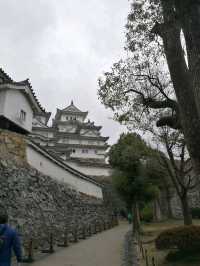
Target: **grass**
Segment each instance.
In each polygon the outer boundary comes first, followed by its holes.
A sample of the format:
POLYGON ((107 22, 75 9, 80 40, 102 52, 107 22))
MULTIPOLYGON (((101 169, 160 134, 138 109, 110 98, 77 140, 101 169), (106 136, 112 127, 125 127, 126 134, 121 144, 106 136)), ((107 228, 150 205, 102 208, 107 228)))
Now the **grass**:
MULTIPOLYGON (((168 255, 169 251, 163 251, 157 250, 155 246, 154 239, 158 236, 161 231, 171 228, 175 226, 182 225, 182 221, 171 220, 171 221, 156 223, 144 224, 143 227, 143 233, 141 237, 141 238, 143 245, 143 249, 145 250, 146 248, 149 259, 149 266, 153 265, 152 264, 152 257, 155 257, 155 262, 156 266, 200 266, 200 254, 188 254, 179 252, 179 253, 172 254, 171 253, 169 258, 173 259, 173 262, 169 261, 166 261, 166 256, 168 255)), ((142 257, 142 252, 141 255, 141 266, 146 266, 145 258, 144 260, 142 257)), ((199 224, 200 226, 200 220, 194 220, 194 224, 199 224)))

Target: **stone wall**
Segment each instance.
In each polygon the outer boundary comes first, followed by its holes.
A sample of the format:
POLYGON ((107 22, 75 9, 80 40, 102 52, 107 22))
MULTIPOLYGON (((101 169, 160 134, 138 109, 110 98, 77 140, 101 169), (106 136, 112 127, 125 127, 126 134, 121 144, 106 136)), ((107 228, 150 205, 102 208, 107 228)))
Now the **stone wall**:
MULTIPOLYGON (((200 208, 200 192, 198 187, 197 189, 189 191, 188 196, 189 200, 189 204, 190 208, 200 208)), ((176 218, 182 218, 182 214, 181 203, 179 198, 175 192, 174 195, 171 200, 171 204, 173 213, 173 216, 176 218)))
POLYGON ((30 167, 26 162, 25 153, 25 143, 22 138, 18 138, 18 134, 11 134, 7 132, 1 131, 0 136, 0 200, 1 208, 5 208, 8 212, 9 216, 10 224, 17 228, 21 233, 25 244, 33 238, 41 248, 48 244, 50 235, 53 236, 54 240, 62 242, 66 230, 72 235, 75 229, 81 233, 82 228, 86 228, 91 230, 95 230, 94 226, 103 222, 109 223, 113 218, 111 209, 100 199, 88 196, 71 189, 66 183, 60 183, 30 167))
MULTIPOLYGON (((156 207, 154 204, 154 213, 155 211, 157 216, 158 212, 160 214, 160 218, 156 220, 163 220, 168 218, 169 212, 169 207, 170 207, 172 216, 173 218, 182 219, 183 215, 182 216, 182 211, 181 202, 175 190, 176 189, 171 189, 170 196, 170 197, 167 201, 167 196, 165 192, 166 191, 161 191, 161 192, 158 199, 157 198, 157 203, 156 207)), ((190 208, 200 208, 200 191, 199 187, 189 191, 188 196, 189 204, 190 208)))
POLYGON ((14 164, 18 166, 27 165, 26 160, 26 143, 25 138, 24 138, 20 135, 16 133, 3 130, 0 129, 0 160, 3 160, 4 163, 9 162, 14 162, 14 164))

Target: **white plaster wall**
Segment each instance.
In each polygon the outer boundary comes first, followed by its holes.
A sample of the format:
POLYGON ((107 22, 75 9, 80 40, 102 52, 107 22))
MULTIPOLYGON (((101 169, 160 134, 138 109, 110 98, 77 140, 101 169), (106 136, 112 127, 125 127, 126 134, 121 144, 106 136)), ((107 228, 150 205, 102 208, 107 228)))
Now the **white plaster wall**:
POLYGON ((65 115, 67 114, 61 116, 61 121, 65 121, 74 120, 75 117, 76 119, 77 120, 81 122, 85 121, 84 120, 82 116, 74 115, 65 115), (72 116, 72 120, 71 118, 72 116))
POLYGON ((79 140, 73 139, 66 139, 65 138, 64 143, 75 144, 79 144, 79 140))
POLYGON ((84 117, 80 116, 78 116, 77 119, 78 121, 83 122, 84 122, 84 117))
POLYGON ((66 121, 66 115, 62 115, 60 120, 62 121, 66 121))
POLYGON ((88 139, 90 140, 72 139, 67 138, 63 138, 58 141, 60 143, 75 144, 90 145, 96 145, 100 146, 105 145, 105 142, 101 141, 93 140, 88 139))
POLYGON ((32 129, 33 112, 32 110, 29 102, 23 93, 19 90, 6 90, 6 93, 4 105, 4 113, 5 117, 6 117, 21 127, 29 131, 33 130, 32 129), (24 110, 26 113, 26 120, 22 122, 20 119, 19 120, 21 110, 24 110))
POLYGON ((59 131, 62 132, 67 132, 74 133, 76 131, 76 127, 71 125, 59 125, 58 128, 59 131))
POLYGON ((76 158, 90 158, 99 159, 103 159, 106 157, 102 154, 98 154, 98 152, 96 155, 95 150, 96 149, 92 149, 82 148, 84 149, 80 148, 82 149, 78 148, 73 148, 77 151, 76 152, 71 154, 71 157, 76 158), (83 149, 88 150, 88 153, 83 153, 82 151, 83 149))
POLYGON ((43 173, 50 176, 55 179, 59 181, 64 182, 68 184, 76 189, 81 192, 98 198, 102 198, 102 188, 86 180, 84 180, 69 172, 63 168, 52 161, 51 159, 47 158, 42 154, 35 150, 32 146, 28 145, 27 148, 27 159, 29 164, 43 173))
POLYGON ((52 132, 48 132, 48 136, 47 134, 48 138, 53 138, 54 136, 54 134, 52 132))
POLYGON ((75 162, 65 162, 69 165, 75 169, 87 175, 92 176, 110 176, 111 174, 111 169, 109 168, 97 167, 87 166, 89 167, 81 165, 80 165, 75 162))
POLYGON ((4 115, 4 107, 5 103, 6 91, 4 90, 0 90, 0 115, 4 115))
POLYGON ((48 142, 48 146, 55 146, 55 144, 51 142, 48 142))

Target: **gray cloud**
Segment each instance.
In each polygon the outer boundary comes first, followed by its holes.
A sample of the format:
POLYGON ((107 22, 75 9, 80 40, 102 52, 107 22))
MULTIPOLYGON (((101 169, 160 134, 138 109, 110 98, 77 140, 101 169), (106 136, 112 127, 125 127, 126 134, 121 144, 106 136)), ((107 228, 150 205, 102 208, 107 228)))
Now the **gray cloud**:
POLYGON ((123 55, 124 35, 124 26, 129 7, 129 2, 125 0, 89 0, 85 1, 79 0, 19 0, 4 0, 0 2, 0 34, 1 38, 0 45, 1 66, 17 81, 29 78, 38 97, 43 106, 49 111, 55 112, 56 107, 61 108, 69 104, 70 100, 74 99, 75 104, 83 110, 89 110, 89 114, 90 118, 103 126, 102 134, 111 136, 111 143, 116 140, 123 128, 108 118, 113 115, 102 106, 97 98, 97 80, 104 70, 108 70, 112 63, 119 59, 123 55))

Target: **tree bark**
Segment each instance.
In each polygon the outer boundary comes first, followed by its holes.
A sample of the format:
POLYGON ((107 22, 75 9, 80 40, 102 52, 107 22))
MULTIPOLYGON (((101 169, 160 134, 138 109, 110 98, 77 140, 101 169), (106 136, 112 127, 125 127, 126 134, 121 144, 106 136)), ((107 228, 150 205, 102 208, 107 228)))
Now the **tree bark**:
MULTIPOLYGON (((184 53, 182 47, 180 38, 181 28, 179 22, 177 20, 173 0, 161 0, 163 11, 164 23, 156 25, 153 30, 156 34, 160 35, 163 40, 164 48, 171 77, 179 106, 180 113, 181 123, 183 130, 184 135, 190 155, 196 174, 200 177, 200 138, 197 136, 200 136, 200 127, 199 100, 197 104, 196 97, 196 90, 194 80, 194 72, 189 71, 189 69, 186 63, 184 53)), ((199 47, 199 43, 197 44, 195 40, 193 45, 190 41, 191 51, 194 46, 199 47)), ((188 41, 186 38, 186 45, 188 49, 188 41)), ((197 77, 197 72, 198 68, 196 68, 195 74, 197 77)), ((200 5, 198 2, 198 8, 200 5)), ((198 19, 200 20, 200 15, 198 19)))
POLYGON ((191 225, 192 223, 192 217, 190 208, 188 202, 188 197, 187 193, 184 193, 182 197, 181 196, 182 211, 183 213, 184 225, 191 225))
POLYGON ((191 72, 193 85, 194 87, 194 91, 196 98, 196 103, 198 107, 199 112, 200 114, 200 103, 199 105, 200 97, 200 42, 200 2, 198 1, 184 0, 186 1, 176 0, 175 3, 176 10, 179 21, 180 21, 181 27, 183 31, 186 43, 187 54, 189 70, 191 72))
POLYGON ((170 190, 167 186, 166 191, 166 195, 167 209, 167 217, 168 219, 172 219, 173 217, 173 215, 171 203, 171 197, 172 199, 170 190))
POLYGON ((160 208, 159 199, 155 199, 153 202, 153 221, 156 222, 157 222, 161 221, 162 217, 161 209, 160 208))
POLYGON ((140 216, 138 203, 136 200, 133 204, 132 209, 133 225, 132 223, 133 227, 133 233, 139 233, 141 230, 141 225, 140 216))

